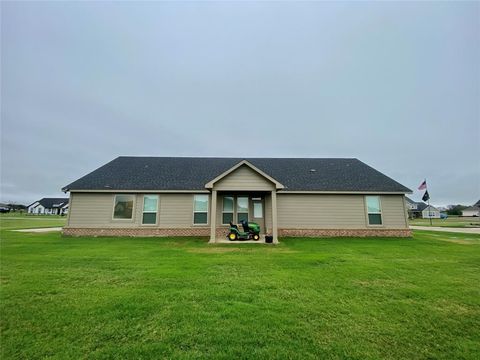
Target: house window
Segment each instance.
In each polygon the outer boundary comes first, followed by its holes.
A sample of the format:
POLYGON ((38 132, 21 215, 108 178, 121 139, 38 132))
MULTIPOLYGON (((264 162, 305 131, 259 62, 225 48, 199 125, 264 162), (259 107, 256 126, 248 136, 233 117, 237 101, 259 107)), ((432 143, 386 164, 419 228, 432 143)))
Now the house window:
POLYGON ((208 195, 194 195, 194 224, 207 224, 208 222, 208 195))
POLYGON ((231 196, 224 196, 223 199, 222 220, 222 224, 228 224, 233 221, 234 215, 234 198, 231 196))
POLYGON ((382 225, 382 218, 380 202, 380 197, 378 196, 366 196, 366 202, 367 206, 368 218, 369 225, 382 225))
POLYGON ((113 218, 116 219, 132 219, 133 214, 133 210, 134 196, 132 195, 116 195, 115 197, 114 214, 113 218))
POLYGON ((239 223, 243 220, 248 221, 248 197, 237 197, 237 222, 239 223))
POLYGON ((263 209, 262 202, 260 201, 254 201, 253 204, 253 217, 256 218, 263 218, 263 209))
POLYGON ((143 210, 142 224, 155 224, 157 223, 158 201, 158 195, 144 195, 143 210))

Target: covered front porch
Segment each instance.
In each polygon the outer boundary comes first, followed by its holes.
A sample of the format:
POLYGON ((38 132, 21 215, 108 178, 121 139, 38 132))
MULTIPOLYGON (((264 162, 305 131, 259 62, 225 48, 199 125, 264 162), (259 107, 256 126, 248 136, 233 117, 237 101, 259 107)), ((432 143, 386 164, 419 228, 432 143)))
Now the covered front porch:
POLYGON ((242 220, 257 223, 260 227, 260 238, 257 242, 265 242, 265 235, 273 236, 273 243, 278 243, 277 224, 277 191, 284 186, 246 161, 243 161, 206 184, 206 188, 211 191, 211 196, 210 243, 224 242, 230 229, 229 223, 240 224, 242 220))
POLYGON ((274 243, 278 242, 277 235, 276 192, 272 191, 268 192, 264 191, 222 191, 213 190, 211 196, 211 217, 210 222, 211 228, 210 243, 221 243, 225 242, 232 243, 243 243, 247 242, 260 243, 265 243, 265 235, 272 235, 274 243), (237 225, 240 231, 244 230, 241 224, 242 221, 259 224, 260 230, 260 240, 239 240, 231 241, 227 239, 230 227, 230 222, 237 225))

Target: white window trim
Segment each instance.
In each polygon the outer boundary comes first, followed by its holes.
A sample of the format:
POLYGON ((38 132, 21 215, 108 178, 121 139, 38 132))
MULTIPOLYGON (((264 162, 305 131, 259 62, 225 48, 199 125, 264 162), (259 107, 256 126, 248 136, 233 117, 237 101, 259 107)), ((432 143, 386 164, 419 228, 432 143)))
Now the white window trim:
POLYGON ((383 217, 382 208, 381 196, 377 195, 366 195, 364 198, 366 212, 366 216, 367 226, 372 227, 384 227, 384 221, 383 217), (369 212, 368 207, 368 203, 367 198, 369 197, 377 197, 378 199, 379 206, 380 210, 379 212, 369 212), (380 214, 381 218, 381 224, 370 224, 369 219, 369 214, 380 214))
POLYGON ((193 226, 208 226, 210 223, 210 213, 209 209, 210 205, 210 197, 208 194, 204 194, 198 193, 200 194, 194 194, 193 197, 192 210, 193 208, 192 222, 193 226), (207 212, 207 222, 205 223, 198 223, 200 224, 195 223, 195 213, 205 213, 205 211, 195 211, 195 197, 198 196, 207 196, 207 209, 206 214, 207 212))
POLYGON ((159 220, 159 215, 158 217, 159 211, 159 207, 160 199, 159 195, 155 194, 144 194, 143 197, 142 212, 141 221, 141 225, 144 226, 158 226, 159 220), (148 196, 155 196, 157 199, 157 206, 155 211, 146 211, 144 210, 145 202, 145 197, 148 196), (156 215, 156 219, 155 223, 151 224, 147 224, 143 223, 143 215, 146 213, 150 213, 148 214, 155 213, 156 215))
POLYGON ((221 222, 222 220, 222 225, 231 225, 228 223, 223 223, 223 215, 226 213, 232 213, 232 223, 235 219, 235 196, 231 195, 226 195, 222 197, 222 217, 221 222), (229 211, 224 211, 224 201, 225 197, 229 197, 232 198, 233 206, 233 208, 231 212, 229 211))
POLYGON ((250 216, 249 208, 250 206, 250 199, 248 195, 246 196, 242 195, 236 197, 236 202, 237 206, 233 209, 235 209, 235 217, 234 217, 238 224, 238 214, 241 213, 246 213, 243 211, 239 212, 238 209, 238 198, 247 198, 247 222, 250 216))
POLYGON ((136 195, 134 194, 116 194, 113 196, 112 215, 112 220, 114 221, 129 222, 133 222, 135 218, 136 200, 136 195), (115 210, 116 198, 118 196, 132 196, 133 198, 132 217, 128 219, 129 218, 115 218, 114 215, 115 210))

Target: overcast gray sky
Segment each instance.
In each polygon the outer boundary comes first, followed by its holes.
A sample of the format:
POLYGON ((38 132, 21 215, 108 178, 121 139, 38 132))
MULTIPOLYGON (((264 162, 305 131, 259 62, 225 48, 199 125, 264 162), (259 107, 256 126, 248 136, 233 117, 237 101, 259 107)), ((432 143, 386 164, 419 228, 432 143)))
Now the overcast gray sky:
MULTIPOLYGON (((414 190, 426 176, 433 204, 474 203, 480 196, 480 2, 337 3, 309 2, 217 3, 1 2, 1 200, 29 203, 41 197, 62 196, 60 188, 120 155, 278 157, 356 157, 414 190)), ((416 190, 411 197, 418 200, 422 195, 416 190)))

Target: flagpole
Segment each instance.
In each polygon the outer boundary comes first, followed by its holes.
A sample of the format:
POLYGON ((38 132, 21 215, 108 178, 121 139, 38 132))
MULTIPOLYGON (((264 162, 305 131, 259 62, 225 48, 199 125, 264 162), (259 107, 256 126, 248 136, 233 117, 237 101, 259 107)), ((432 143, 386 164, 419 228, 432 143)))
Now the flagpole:
MULTIPOLYGON (((428 198, 427 202, 428 206, 428 214, 430 222, 430 226, 432 226, 432 219, 431 215, 430 200, 429 202, 430 198, 429 193, 428 194, 428 198)), ((426 179, 425 177, 425 182, 426 190, 428 193, 428 186, 426 180, 426 179)))

